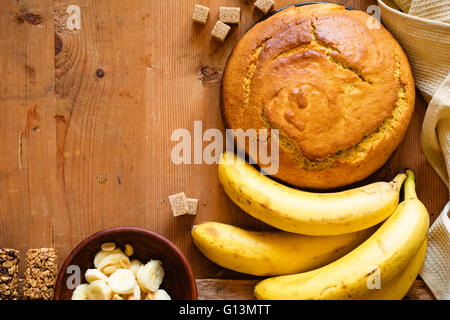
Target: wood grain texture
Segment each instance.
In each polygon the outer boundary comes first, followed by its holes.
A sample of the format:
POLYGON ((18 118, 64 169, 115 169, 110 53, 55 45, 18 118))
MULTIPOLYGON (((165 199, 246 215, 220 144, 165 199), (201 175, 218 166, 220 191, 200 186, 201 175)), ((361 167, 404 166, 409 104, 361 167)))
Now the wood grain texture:
MULTIPOLYGON (((258 280, 238 280, 216 279, 197 279, 198 296, 199 300, 255 300, 253 292, 255 286, 258 280)), ((409 300, 433 300, 435 299, 432 293, 426 286, 422 280, 416 280, 407 295, 404 299, 409 300)))
POLYGON ((0 22, 0 72, 3 77, 0 83, 0 233, 0 245, 20 249, 22 258, 24 260, 26 248, 48 246, 55 246, 55 227, 57 219, 56 214, 60 207, 60 203, 56 198, 58 193, 55 174, 56 160, 54 152, 56 145, 54 122, 52 118, 55 111, 53 47, 53 13, 47 9, 52 7, 52 1, 1 1, 0 22))
MULTIPOLYGON (((0 0, 0 72, 4 77, 0 85, 0 246, 16 248, 24 252, 29 248, 49 246, 58 248, 60 265, 75 245, 92 233, 111 226, 140 226, 160 233, 175 243, 187 257, 197 278, 251 279, 246 276, 219 267, 205 258, 191 242, 190 229, 193 224, 210 220, 228 223, 259 230, 270 228, 244 213, 226 197, 218 181, 216 164, 173 165, 170 159, 171 149, 176 143, 171 141, 172 130, 183 127, 193 132, 193 121, 202 120, 203 130, 223 127, 219 105, 220 80, 225 63, 233 47, 244 32, 263 16, 252 5, 240 0, 175 0, 159 1, 81 0, 77 2, 81 9, 81 29, 69 31, 65 26, 67 6, 75 3, 67 0, 0 0), (241 23, 233 28, 224 44, 211 39, 210 33, 217 18, 219 6, 241 6, 241 23), (199 215, 172 218, 167 196, 181 191, 200 200, 199 215), (191 15, 195 2, 211 7, 209 20, 205 27, 192 23, 191 15)), ((416 171, 418 194, 426 205, 433 221, 449 198, 447 189, 427 163, 419 147, 419 134, 426 106, 418 96, 414 117, 405 139, 386 166, 364 182, 382 179, 390 180, 401 169, 408 167, 416 171)), ((365 11, 375 0, 339 2, 365 11)), ((277 0, 275 7, 279 8, 293 2, 277 0)))
MULTIPOLYGON (((57 34, 61 44, 60 52, 55 56, 55 91, 58 110, 54 117, 57 127, 57 148, 59 184, 65 195, 64 207, 56 227, 61 251, 65 257, 71 248, 88 235, 106 227, 125 225, 147 225, 151 216, 146 214, 147 153, 146 124, 144 47, 140 44, 145 43, 145 31, 143 19, 145 8, 138 2, 114 1, 81 1, 82 29, 73 31, 63 30, 57 34)), ((72 1, 55 1, 55 25, 65 24, 65 11, 72 1)))

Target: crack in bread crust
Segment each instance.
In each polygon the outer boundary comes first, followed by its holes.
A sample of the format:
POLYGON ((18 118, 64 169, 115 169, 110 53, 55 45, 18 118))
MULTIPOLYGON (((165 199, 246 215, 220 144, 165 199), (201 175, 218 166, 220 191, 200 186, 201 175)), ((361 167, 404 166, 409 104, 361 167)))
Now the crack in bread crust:
MULTIPOLYGON (((286 50, 278 54, 273 60, 276 60, 280 58, 296 54, 304 50, 310 50, 317 51, 321 49, 325 50, 328 61, 337 65, 343 69, 347 70, 353 73, 362 81, 372 85, 372 82, 366 79, 366 78, 358 68, 352 65, 347 61, 343 58, 333 54, 333 52, 341 53, 339 49, 318 39, 315 26, 311 21, 311 41, 305 44, 301 44, 291 49, 286 50)), ((261 47, 259 53, 262 49, 261 47)))
MULTIPOLYGON (((359 143, 351 147, 338 151, 331 155, 323 159, 315 160, 311 160, 302 155, 302 153, 296 142, 284 131, 271 124, 269 119, 265 113, 264 108, 260 111, 264 124, 267 129, 278 129, 280 143, 296 160, 297 165, 307 170, 320 170, 327 168, 335 167, 337 162, 356 162, 359 157, 354 154, 363 156, 366 150, 366 146, 370 146, 370 142, 378 139, 385 127, 387 130, 396 119, 395 115, 401 112, 401 106, 406 106, 405 96, 406 92, 405 85, 401 82, 399 58, 396 55, 396 63, 394 73, 396 79, 399 83, 398 97, 391 115, 384 119, 385 120, 371 132, 364 136, 359 143)), ((373 83, 365 78, 361 71, 344 59, 333 54, 333 52, 341 53, 339 49, 318 39, 315 25, 311 20, 311 41, 308 43, 303 43, 293 48, 283 51, 270 61, 274 61, 280 58, 294 55, 304 50, 312 50, 317 52, 324 49, 328 61, 343 69, 347 70, 353 73, 363 82, 373 85, 373 83)), ((245 92, 244 109, 249 105, 250 101, 252 79, 257 67, 261 53, 267 42, 274 37, 272 36, 260 42, 253 52, 244 82, 245 92)))
POLYGON ((251 57, 249 66, 248 67, 246 76, 244 80, 245 100, 242 108, 245 109, 248 105, 250 101, 251 85, 251 81, 254 73, 256 69, 260 54, 265 45, 265 43, 272 37, 269 37, 260 43, 255 49, 251 57))
POLYGON ((271 124, 263 109, 261 111, 261 116, 263 119, 265 127, 269 129, 278 129, 279 131, 279 140, 281 146, 290 152, 295 159, 298 166, 307 170, 322 170, 326 168, 330 168, 335 167, 337 162, 350 162, 354 163, 364 156, 367 148, 371 147, 373 142, 383 138, 383 133, 390 129, 408 106, 406 99, 406 90, 405 85, 401 80, 399 56, 396 56, 396 63, 394 71, 394 77, 399 82, 398 97, 391 115, 384 119, 384 121, 371 132, 362 138, 359 143, 349 148, 337 151, 336 153, 320 160, 310 160, 303 156, 295 141, 289 137, 289 135, 271 124))
POLYGON ((318 39, 315 25, 312 23, 311 25, 312 29, 311 31, 312 41, 319 46, 326 50, 326 54, 328 59, 331 63, 334 63, 339 66, 346 70, 353 72, 361 81, 368 83, 372 85, 372 82, 367 80, 360 70, 341 57, 336 55, 332 55, 333 52, 337 52, 340 53, 340 50, 318 39))
MULTIPOLYGON (((311 20, 311 42, 301 44, 292 49, 286 50, 278 54, 272 61, 274 61, 280 58, 296 54, 304 50, 310 50, 317 51, 321 49, 325 50, 328 61, 340 67, 353 73, 362 81, 372 85, 371 81, 367 80, 360 70, 356 67, 351 65, 349 62, 342 58, 332 54, 334 52, 340 53, 340 50, 318 39, 315 24, 311 20)), ((252 53, 244 82, 244 93, 245 97, 242 109, 243 110, 249 105, 251 92, 251 82, 259 61, 260 55, 266 44, 274 36, 270 36, 259 43, 252 53)))

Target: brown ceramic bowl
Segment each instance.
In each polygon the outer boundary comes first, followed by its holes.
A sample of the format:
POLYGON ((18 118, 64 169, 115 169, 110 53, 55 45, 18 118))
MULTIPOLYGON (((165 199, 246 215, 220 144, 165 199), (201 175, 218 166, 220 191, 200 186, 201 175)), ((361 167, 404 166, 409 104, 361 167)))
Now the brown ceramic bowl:
MULTIPOLYGON (((115 242, 117 246, 123 249, 125 244, 129 243, 133 245, 135 251, 130 259, 138 259, 144 263, 148 262, 151 259, 157 259, 162 261, 165 272, 165 276, 161 288, 166 290, 173 300, 197 300, 197 290, 195 280, 189 264, 184 256, 178 248, 171 242, 162 236, 154 232, 145 229, 134 227, 118 227, 104 230, 96 233, 90 236, 79 244, 70 254, 66 259, 59 273, 56 284, 55 295, 55 300, 70 300, 72 295, 73 289, 69 289, 66 284, 68 279, 73 273, 66 273, 68 267, 72 265, 80 266, 82 277, 86 270, 93 267, 94 256, 100 249, 102 243, 107 242, 115 242)), ((81 281, 84 282, 84 276, 81 281)))

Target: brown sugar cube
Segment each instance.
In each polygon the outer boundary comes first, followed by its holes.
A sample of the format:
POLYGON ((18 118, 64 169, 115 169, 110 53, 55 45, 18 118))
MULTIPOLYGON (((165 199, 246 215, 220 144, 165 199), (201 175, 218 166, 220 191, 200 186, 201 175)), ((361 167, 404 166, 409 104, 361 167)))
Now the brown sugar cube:
POLYGON ((42 248, 38 249, 31 249, 27 250, 26 259, 26 268, 24 276, 23 291, 24 299, 29 300, 52 300, 54 296, 54 291, 57 274, 57 253, 55 249, 51 248, 42 248))
POLYGON ((220 21, 217 21, 211 33, 212 37, 222 42, 224 41, 227 35, 231 28, 231 27, 224 23, 219 20, 220 21))
POLYGON ((240 8, 238 7, 220 7, 219 10, 219 20, 224 23, 237 24, 240 22, 240 8))
POLYGON ((19 251, 14 249, 10 249, 0 248, 0 300, 18 300, 19 296, 19 279, 18 274, 19 270, 18 265, 20 260, 19 257, 19 251))
POLYGON ((198 211, 198 199, 188 198, 187 197, 187 201, 189 209, 189 215, 196 215, 198 211))
POLYGON ((200 5, 196 4, 194 7, 193 15, 193 19, 196 23, 205 24, 206 24, 208 17, 210 8, 200 5))
POLYGON ((273 6, 275 2, 274 0, 257 0, 254 5, 257 8, 265 14, 266 14, 270 11, 273 6))
POLYGON ((189 213, 189 208, 187 200, 183 191, 182 193, 180 193, 169 196, 169 200, 172 210, 173 214, 175 217, 189 213))

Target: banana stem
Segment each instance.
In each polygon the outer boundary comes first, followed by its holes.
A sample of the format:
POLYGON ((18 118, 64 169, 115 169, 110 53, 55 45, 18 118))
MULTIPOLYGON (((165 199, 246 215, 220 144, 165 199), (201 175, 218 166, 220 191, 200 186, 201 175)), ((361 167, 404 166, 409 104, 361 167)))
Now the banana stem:
POLYGON ((415 188, 415 176, 413 171, 408 169, 407 171, 406 169, 407 177, 407 178, 404 184, 404 188, 405 200, 414 199, 418 198, 417 197, 416 191, 415 188))
POLYGON ((400 189, 403 183, 407 177, 408 176, 404 173, 399 173, 397 176, 396 175, 392 181, 393 184, 397 185, 399 189, 400 189))

